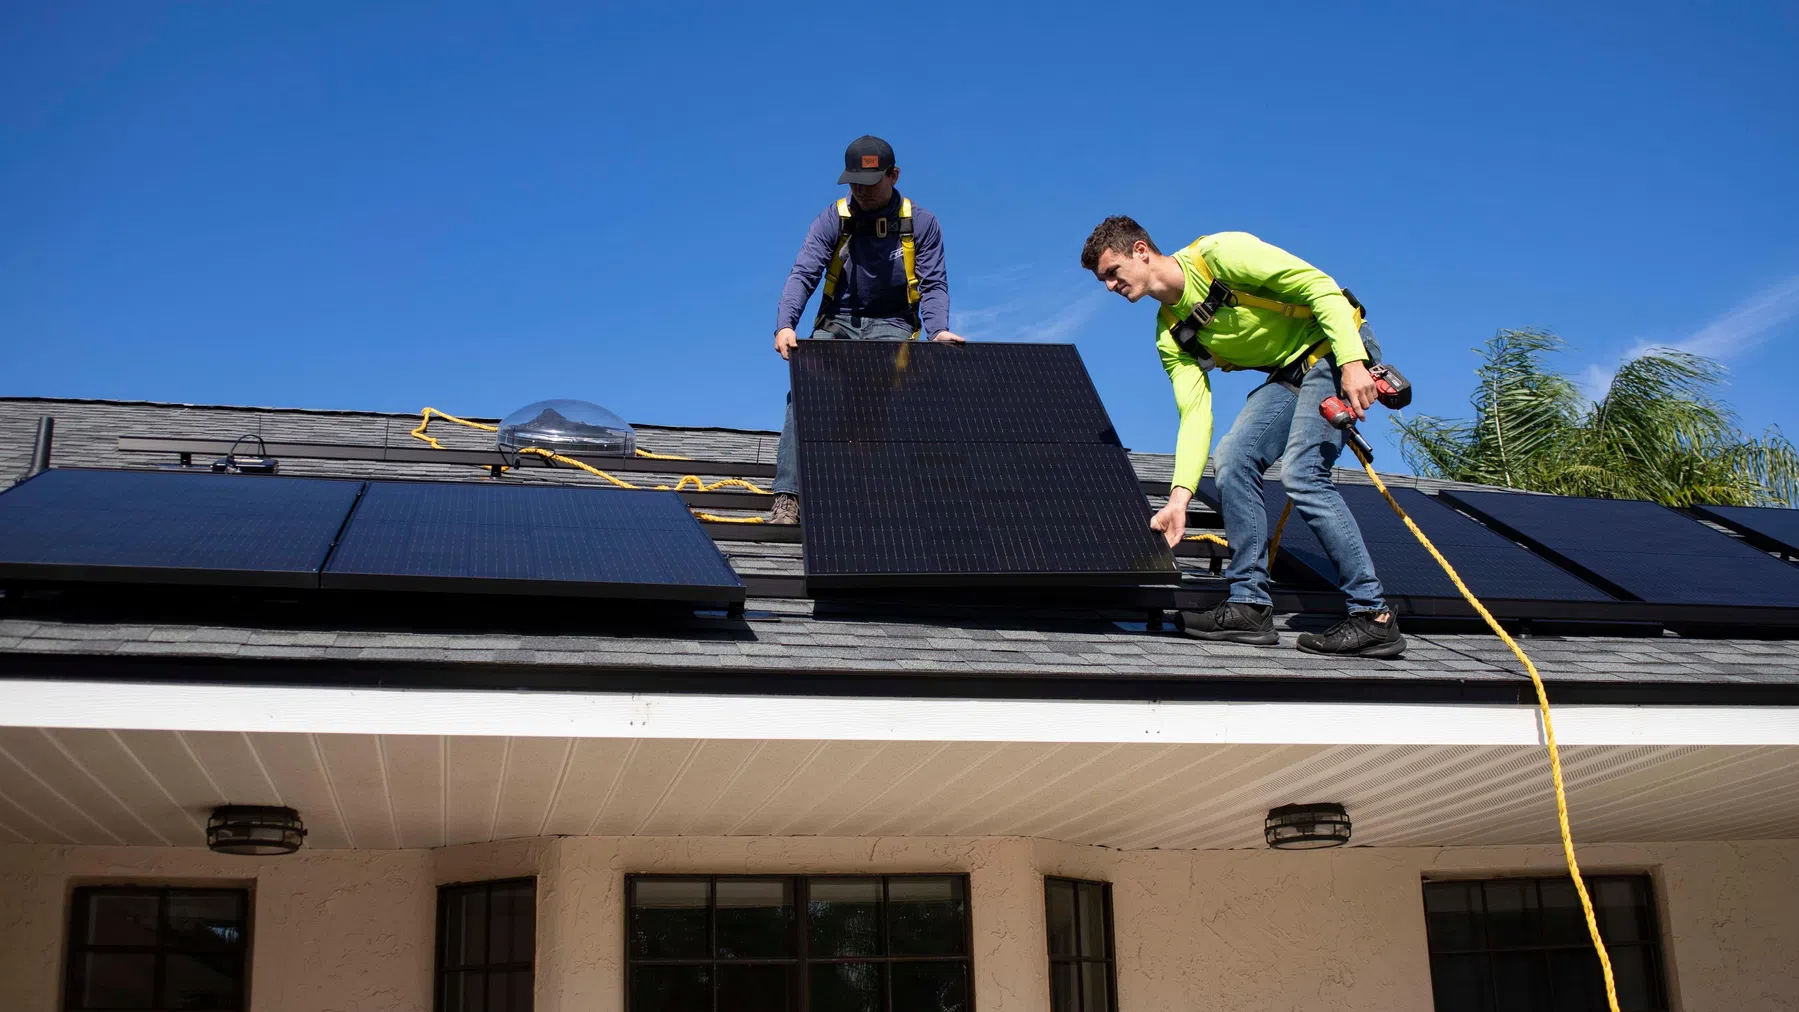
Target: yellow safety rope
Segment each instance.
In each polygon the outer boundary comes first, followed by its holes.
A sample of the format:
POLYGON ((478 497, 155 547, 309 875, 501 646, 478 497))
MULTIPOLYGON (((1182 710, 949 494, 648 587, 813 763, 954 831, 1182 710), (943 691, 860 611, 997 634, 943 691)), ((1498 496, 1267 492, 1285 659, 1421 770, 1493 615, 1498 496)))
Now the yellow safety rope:
POLYGON ((425 441, 434 449, 445 449, 435 438, 428 435, 426 431, 433 416, 441 417, 450 422, 484 431, 497 431, 497 426, 484 424, 463 419, 427 406, 421 410, 421 423, 409 434, 415 438, 425 441))
POLYGON ((1292 501, 1289 497, 1286 501, 1281 515, 1270 539, 1267 556, 1269 568, 1271 569, 1286 524, 1292 511, 1292 501))
MULTIPOLYGON (((550 461, 574 467, 594 475, 618 487, 631 490, 643 490, 644 486, 636 485, 577 459, 538 447, 522 447, 517 453, 535 455, 550 461)), ((685 491, 691 486, 694 491, 706 492, 728 487, 739 487, 758 494, 769 494, 768 490, 743 479, 728 478, 709 483, 695 475, 689 474, 681 477, 675 485, 656 485, 651 488, 660 491, 685 491)), ((433 416, 464 426, 484 431, 497 431, 497 426, 466 420, 427 406, 421 410, 421 424, 409 433, 437 449, 444 449, 439 442, 426 431, 433 416)), ((723 517, 696 511, 696 516, 703 520, 726 523, 761 523, 765 520, 759 517, 739 518, 723 517)), ((686 460, 690 458, 659 454, 637 449, 638 457, 666 460, 686 460)))
MULTIPOLYGON (((1563 773, 1546 688, 1533 662, 1464 583, 1452 565, 1400 506, 1360 448, 1350 444, 1360 463, 1389 506, 1441 567, 1463 597, 1522 664, 1533 685, 1542 721, 1554 788, 1558 822, 1565 858, 1582 906, 1591 939, 1601 964, 1610 1012, 1619 1012, 1614 976, 1608 952, 1601 936, 1593 906, 1577 860, 1568 813, 1563 773)), ((1270 540, 1269 559, 1271 564, 1292 509, 1292 503, 1289 498, 1270 540)), ((1211 534, 1187 535, 1186 540, 1206 541, 1228 546, 1228 541, 1211 534)))
POLYGON ((1597 923, 1594 909, 1578 864, 1569 820, 1562 769, 1545 685, 1531 660, 1464 583, 1450 563, 1396 501, 1359 447, 1351 445, 1368 475, 1387 503, 1446 573, 1463 597, 1510 650, 1526 670, 1534 687, 1542 720, 1555 793, 1558 822, 1566 861, 1582 905, 1590 936, 1601 963, 1610 1012, 1620 1012, 1611 963, 1597 923))
MULTIPOLYGON (((1271 565, 1277 549, 1284 527, 1290 515, 1292 507, 1291 500, 1288 500, 1271 537, 1268 552, 1268 558, 1271 565)), ((1229 544, 1226 539, 1210 533, 1188 534, 1183 540, 1214 543, 1228 548, 1229 544)))

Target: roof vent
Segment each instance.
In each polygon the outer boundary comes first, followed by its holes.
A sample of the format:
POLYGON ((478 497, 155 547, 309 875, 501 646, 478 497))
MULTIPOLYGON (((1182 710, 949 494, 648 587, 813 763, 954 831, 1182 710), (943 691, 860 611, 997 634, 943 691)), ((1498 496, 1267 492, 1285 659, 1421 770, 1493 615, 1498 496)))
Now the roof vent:
POLYGON ((611 411, 590 402, 568 399, 539 401, 514 411, 503 419, 497 431, 497 446, 503 451, 515 453, 523 448, 536 447, 571 456, 633 456, 635 452, 635 434, 633 428, 611 411))

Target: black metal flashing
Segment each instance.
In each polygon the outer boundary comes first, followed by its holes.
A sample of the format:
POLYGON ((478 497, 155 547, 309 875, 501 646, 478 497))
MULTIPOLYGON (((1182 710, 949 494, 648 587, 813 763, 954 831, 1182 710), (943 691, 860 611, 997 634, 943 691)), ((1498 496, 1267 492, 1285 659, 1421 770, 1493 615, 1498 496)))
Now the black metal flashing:
MULTIPOLYGON (((363 688, 792 696, 1097 700, 1101 701, 1379 703, 1536 705, 1534 690, 1527 679, 1402 678, 1201 676, 1105 677, 1079 672, 1025 674, 835 670, 782 671, 759 668, 658 668, 533 664, 301 659, 243 659, 181 656, 0 653, 0 678, 146 683, 363 688)), ((1799 683, 1709 683, 1560 681, 1545 678, 1554 705, 1799 706, 1799 683)))

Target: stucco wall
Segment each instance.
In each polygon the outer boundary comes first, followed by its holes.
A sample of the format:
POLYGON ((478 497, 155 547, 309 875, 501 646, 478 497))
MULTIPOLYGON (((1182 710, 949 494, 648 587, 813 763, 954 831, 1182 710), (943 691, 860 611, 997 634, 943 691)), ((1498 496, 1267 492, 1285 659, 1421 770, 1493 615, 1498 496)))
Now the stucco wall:
POLYGON ((246 884, 252 889, 251 956, 252 1008, 259 1011, 312 1010, 319 1012, 424 1012, 430 1008, 430 977, 434 926, 433 855, 428 851, 314 851, 276 859, 229 857, 189 848, 0 846, 0 1007, 12 1012, 49 1012, 59 1008, 69 894, 75 886, 105 884, 246 884))
MULTIPOLYGON (((1040 842, 1033 847, 1037 872, 1113 881, 1120 1006, 1129 1012, 1173 1012, 1197 1007, 1243 1012, 1304 1007, 1431 1012, 1421 879, 1563 873, 1565 867, 1559 847, 1420 849, 1361 849, 1292 853, 1268 851, 1124 852, 1040 842)), ((1656 883, 1675 1008, 1688 1012, 1736 1010, 1799 1010, 1799 840, 1731 844, 1698 843, 1582 847, 1584 872, 1651 873, 1656 883)))
MULTIPOLYGON (((1556 848, 1362 849, 1306 853, 1255 851, 1125 852, 1012 839, 569 838, 409 852, 308 852, 279 859, 230 859, 192 850, 0 846, 0 1009, 46 1012, 56 1009, 68 889, 101 882, 247 882, 255 889, 253 1008, 259 1012, 410 1012, 429 1008, 435 884, 531 874, 539 876, 538 1008, 550 1012, 622 1009, 623 881, 626 872, 798 873, 960 871, 971 875, 977 1007, 983 1012, 1040 1012, 1048 1002, 1041 875, 1067 875, 1113 881, 1121 1008, 1127 1012, 1183 1012, 1198 1007, 1235 1012, 1313 1007, 1426 1012, 1431 1006, 1420 884, 1422 877, 1559 872, 1561 857, 1556 848)), ((1687 1012, 1799 1009, 1799 842, 1585 847, 1582 858, 1589 871, 1649 871, 1655 875, 1677 1007, 1687 1012)))

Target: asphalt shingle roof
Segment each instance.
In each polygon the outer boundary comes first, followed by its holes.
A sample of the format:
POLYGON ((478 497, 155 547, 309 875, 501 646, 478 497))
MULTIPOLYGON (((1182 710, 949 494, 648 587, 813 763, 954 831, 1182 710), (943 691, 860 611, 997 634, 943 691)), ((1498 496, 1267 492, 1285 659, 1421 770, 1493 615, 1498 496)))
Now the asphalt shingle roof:
MULTIPOLYGON (((512 682, 530 681, 530 672, 618 672, 760 676, 931 676, 969 678, 1124 680, 1141 683, 1360 681, 1371 684, 1421 682, 1527 687, 1515 662, 1500 642, 1488 635, 1407 631, 1412 646, 1401 660, 1348 662, 1302 654, 1285 644, 1279 648, 1205 643, 1143 629, 1140 616, 1090 612, 1038 613, 947 609, 935 614, 837 610, 801 600, 751 600, 749 621, 701 618, 678 626, 457 629, 453 621, 394 628, 267 622, 237 616, 225 623, 200 615, 154 618, 43 614, 12 606, 0 612, 0 669, 17 674, 77 663, 203 660, 212 664, 404 665, 506 670, 512 682)), ((56 417, 53 464, 68 466, 156 466, 170 461, 117 450, 119 435, 234 437, 251 431, 270 439, 411 446, 417 415, 0 398, 0 475, 9 478, 26 468, 38 415, 56 417)), ((1548 681, 1559 686, 1799 686, 1799 641, 1691 639, 1665 634, 1645 637, 1532 637, 1525 642, 1548 681)), ((772 463, 776 432, 641 426, 639 444, 652 450, 705 458, 772 463)), ((467 466, 284 460, 282 473, 468 479, 483 472, 467 466)), ((798 545, 731 543, 721 545, 741 572, 798 572, 798 545)), ((490 448, 492 436, 437 421, 430 429, 447 447, 490 448)), ((1166 477, 1172 462, 1165 455, 1132 455, 1144 478, 1166 477)), ((535 471, 536 480, 592 481, 576 471, 535 471)))

